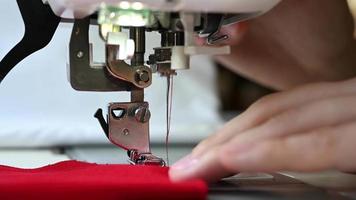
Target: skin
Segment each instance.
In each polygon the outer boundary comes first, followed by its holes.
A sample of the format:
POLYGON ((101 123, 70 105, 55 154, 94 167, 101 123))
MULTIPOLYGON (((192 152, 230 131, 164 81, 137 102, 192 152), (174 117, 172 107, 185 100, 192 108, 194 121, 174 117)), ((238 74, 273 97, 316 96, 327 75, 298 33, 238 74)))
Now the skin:
POLYGON ((267 86, 282 91, 263 98, 256 102, 246 111, 229 122, 216 133, 203 141, 187 156, 172 166, 169 173, 172 181, 181 181, 200 178, 210 182, 216 181, 226 176, 240 172, 273 172, 282 170, 305 171, 318 171, 328 169, 334 169, 350 172, 356 171, 356 108, 356 78, 351 78, 356 76, 356 47, 353 35, 354 23, 346 2, 342 0, 283 0, 280 4, 266 15, 248 22, 226 27, 222 30, 222 34, 228 33, 232 38, 225 42, 232 45, 233 49, 232 55, 216 58, 234 71, 267 86))

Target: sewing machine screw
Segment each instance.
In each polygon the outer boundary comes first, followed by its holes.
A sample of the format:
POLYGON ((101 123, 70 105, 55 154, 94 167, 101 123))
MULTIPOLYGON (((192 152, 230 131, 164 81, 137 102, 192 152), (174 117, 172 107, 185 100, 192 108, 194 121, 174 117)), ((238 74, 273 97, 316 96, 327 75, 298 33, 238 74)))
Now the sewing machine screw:
POLYGON ((147 83, 148 81, 149 83, 150 77, 150 76, 148 72, 147 71, 139 70, 136 73, 136 81, 141 85, 143 85, 147 83))
POLYGON ((140 80, 146 82, 149 80, 149 76, 147 72, 143 72, 139 74, 140 80))
POLYGON ((128 129, 124 129, 123 132, 124 135, 126 136, 130 134, 130 131, 128 129))
POLYGON ((139 107, 135 110, 135 117, 138 122, 144 123, 148 122, 151 116, 149 109, 146 107, 141 106, 139 107))
POLYGON ((84 55, 85 54, 81 51, 78 51, 77 54, 77 58, 82 58, 84 55))

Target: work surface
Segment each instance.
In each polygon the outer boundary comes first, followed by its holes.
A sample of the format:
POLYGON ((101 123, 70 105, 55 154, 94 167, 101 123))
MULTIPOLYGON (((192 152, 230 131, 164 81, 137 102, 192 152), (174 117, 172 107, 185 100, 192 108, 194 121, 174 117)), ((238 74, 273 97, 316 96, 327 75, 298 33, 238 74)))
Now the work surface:
MULTIPOLYGON (((241 174, 213 185, 209 186, 209 199, 214 200, 219 200, 240 199, 244 200, 271 199, 356 199, 356 176, 333 172, 327 172, 315 174, 304 174, 287 172, 289 173, 268 175, 270 174, 241 174), (345 190, 345 188, 349 188, 353 186, 354 190, 345 190)), ((1 164, 20 167, 33 168, 48 164, 70 159, 74 159, 91 162, 102 163, 126 163, 126 152, 110 146, 99 146, 97 147, 89 146, 87 147, 71 147, 60 150, 41 149, 43 150, 19 149, 14 149, 0 150, 1 164)), ((192 146, 170 146, 170 162, 173 163, 178 159, 189 152, 192 146)), ((160 156, 165 157, 165 148, 162 146, 154 146, 153 151, 160 156)))

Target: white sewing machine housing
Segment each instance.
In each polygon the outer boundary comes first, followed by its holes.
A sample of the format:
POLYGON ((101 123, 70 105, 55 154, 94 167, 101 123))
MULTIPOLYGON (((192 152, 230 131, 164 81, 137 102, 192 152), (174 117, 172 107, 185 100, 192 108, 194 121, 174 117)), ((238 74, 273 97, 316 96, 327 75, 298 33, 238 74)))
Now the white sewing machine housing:
POLYGON ((218 31, 222 26, 256 17, 263 14, 273 8, 280 0, 199 0, 43 0, 44 3, 48 3, 56 15, 62 18, 73 19, 81 19, 98 12, 98 22, 102 28, 102 33, 103 38, 114 43, 120 44, 119 59, 123 60, 131 58, 134 53, 134 45, 133 41, 123 34, 107 34, 112 31, 112 25, 123 27, 148 27, 152 30, 160 31, 160 27, 167 29, 184 29, 184 43, 185 49, 181 48, 173 48, 172 65, 172 69, 187 69, 189 65, 183 54, 190 56, 200 54, 229 54, 228 48, 214 48, 216 49, 194 47, 194 33, 207 38, 207 43, 212 44, 228 38, 226 35, 218 35, 218 31), (172 17, 171 12, 181 16, 172 17))
POLYGON ((82 18, 91 14, 98 10, 98 9, 103 2, 113 5, 122 3, 123 2, 136 3, 138 2, 143 4, 146 8, 154 10, 174 12, 186 11, 193 12, 225 13, 252 13, 261 14, 266 12, 275 6, 281 0, 124 0, 126 1, 118 0, 43 0, 48 2, 52 8, 55 13, 63 18, 82 18))

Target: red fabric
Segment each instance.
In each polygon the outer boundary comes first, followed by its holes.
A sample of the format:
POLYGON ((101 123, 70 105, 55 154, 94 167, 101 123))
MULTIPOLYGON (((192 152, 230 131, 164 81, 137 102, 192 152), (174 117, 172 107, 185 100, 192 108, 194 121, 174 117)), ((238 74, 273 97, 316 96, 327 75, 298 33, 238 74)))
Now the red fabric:
POLYGON ((92 164, 74 161, 66 161, 36 169, 22 169, 4 166, 0 166, 0 200, 9 199, 34 200, 42 199, 61 200, 73 199, 78 200, 134 200, 138 199, 146 200, 161 199, 178 200, 187 199, 202 200, 206 198, 207 192, 207 187, 205 183, 199 180, 182 183, 171 183, 168 177, 168 168, 149 166, 111 165, 104 165, 92 164))

